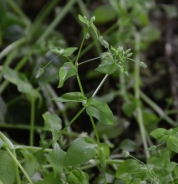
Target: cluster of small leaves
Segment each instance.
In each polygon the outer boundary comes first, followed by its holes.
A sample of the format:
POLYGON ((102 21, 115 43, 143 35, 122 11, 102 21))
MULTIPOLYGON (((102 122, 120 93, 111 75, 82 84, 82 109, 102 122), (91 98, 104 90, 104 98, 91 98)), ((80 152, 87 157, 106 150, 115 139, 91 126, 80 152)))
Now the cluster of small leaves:
MULTIPOLYGON (((173 152, 178 153, 178 128, 171 129, 167 130, 163 128, 158 128, 150 133, 150 135, 156 139, 161 142, 158 146, 152 145, 149 149, 152 153, 151 157, 147 160, 147 164, 144 164, 133 159, 129 159, 122 163, 116 173, 116 177, 117 177, 125 181, 126 183, 131 184, 137 183, 139 182, 143 182, 147 183, 148 182, 160 184, 166 184, 170 182, 174 182, 172 180, 178 176, 178 167, 176 162, 172 162, 171 159, 171 152, 173 152), (160 149, 158 148, 166 144, 166 149, 160 149)), ((133 158, 129 153, 128 151, 123 151, 122 155, 125 157, 129 157, 131 156, 133 158)))
POLYGON ((167 130, 163 128, 159 128, 155 130, 150 133, 150 135, 154 137, 154 138, 158 140, 166 143, 167 149, 168 149, 176 153, 178 153, 178 128, 171 129, 167 130))
POLYGON ((121 180, 125 181, 126 184, 147 183, 166 184, 168 183, 173 179, 170 177, 177 176, 177 163, 173 162, 170 161, 170 152, 167 150, 162 150, 162 151, 155 153, 148 159, 147 164, 145 164, 131 156, 129 152, 125 151, 123 151, 123 156, 126 157, 131 157, 134 159, 128 159, 121 164, 118 169, 116 173, 116 177, 121 179, 121 180))
MULTIPOLYGON (((76 184, 80 182, 80 183, 87 184, 89 179, 88 175, 81 170, 80 168, 76 169, 72 169, 70 172, 67 167, 73 166, 71 167, 76 167, 81 164, 86 162, 93 158, 97 153, 97 147, 98 147, 94 140, 88 137, 79 137, 72 142, 66 152, 62 150, 57 142, 54 143, 52 151, 46 156, 48 161, 51 165, 55 174, 61 175, 63 173, 69 173, 66 175, 67 179, 66 180, 70 183, 74 183, 76 184)), ((50 130, 52 132, 53 140, 56 140, 58 135, 60 134, 59 130, 61 130, 61 122, 60 118, 57 115, 48 113, 43 115, 43 117, 45 121, 45 128, 46 130, 50 130)))

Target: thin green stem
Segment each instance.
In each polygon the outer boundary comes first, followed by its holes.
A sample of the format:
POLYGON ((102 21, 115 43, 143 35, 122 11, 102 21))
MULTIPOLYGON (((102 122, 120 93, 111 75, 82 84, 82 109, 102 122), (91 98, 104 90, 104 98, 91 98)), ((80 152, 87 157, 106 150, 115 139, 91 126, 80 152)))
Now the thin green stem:
POLYGON ((0 137, 4 142, 7 147, 12 150, 14 149, 14 146, 10 140, 0 131, 0 137))
POLYGON ((108 74, 106 74, 100 83, 97 88, 94 92, 92 96, 93 98, 95 96, 101 87, 102 85, 105 81, 108 76, 108 74))
POLYGON ((98 133, 94 120, 92 116, 89 116, 92 123, 92 124, 95 134, 98 146, 99 144, 100 146, 100 141, 98 133))
POLYGON ((76 75, 79 87, 82 94, 84 94, 84 91, 81 83, 80 78, 78 74, 78 72, 76 75))
POLYGON ((160 117, 164 119, 171 125, 175 127, 176 125, 177 127, 177 123, 175 122, 168 116, 167 115, 159 106, 155 103, 147 96, 140 90, 140 95, 143 100, 157 113, 160 117))
MULTIPOLYGON (((141 105, 139 104, 136 110, 137 114, 136 113, 136 118, 138 122, 140 130, 141 136, 143 143, 144 150, 147 158, 151 157, 150 156, 146 139, 145 127, 144 126, 142 114, 141 105)), ((135 96, 136 99, 140 100, 140 89, 139 91, 140 87, 140 68, 139 64, 140 58, 138 53, 136 55, 135 70, 135 82, 134 86, 135 96)), ((137 52, 141 51, 140 50, 139 40, 140 38, 139 34, 137 33, 135 37, 136 39, 136 44, 137 42, 136 48, 137 52)))
POLYGON ((16 158, 11 151, 7 148, 5 149, 7 150, 9 154, 17 165, 18 165, 21 170, 29 182, 31 184, 33 184, 32 180, 30 178, 24 169, 16 158))
MULTIPOLYGON (((14 147, 15 150, 20 149, 25 149, 31 151, 37 151, 42 149, 40 147, 28 146, 21 145, 17 145, 15 146, 14 147)), ((46 149, 43 151, 48 152, 52 151, 52 149, 48 149, 50 148, 46 149)))
MULTIPOLYGON (((15 171, 17 184, 21 184, 20 176, 19 172, 18 165, 14 162, 15 171)), ((16 159, 16 151, 14 150, 12 150, 12 153, 16 159)))
POLYGON ((78 64, 78 66, 86 63, 97 59, 100 59, 100 57, 95 57, 97 58, 90 59, 85 61, 78 64))
POLYGON ((147 165, 135 157, 131 155, 128 156, 136 160, 142 164, 142 165, 146 166, 147 165))
POLYGON ((23 19, 27 21, 28 20, 26 16, 23 12, 15 2, 11 0, 6 0, 13 10, 23 19))
POLYGON ((49 32, 50 34, 59 23, 62 19, 72 7, 73 5, 76 1, 77 0, 70 0, 60 12, 50 25, 48 27, 38 40, 38 41, 43 40, 49 35, 49 32))
POLYGON ((83 37, 79 50, 77 56, 75 63, 75 65, 79 66, 78 65, 78 60, 83 46, 85 39, 85 37, 83 37))
POLYGON ((34 131, 35 117, 35 100, 33 97, 31 100, 31 113, 30 128, 30 146, 33 146, 34 144, 34 131))
POLYGON ((87 107, 83 107, 75 116, 65 127, 60 133, 60 135, 59 133, 57 140, 60 136, 61 138, 61 136, 67 129, 79 116, 85 109, 87 107))
POLYGON ((0 60, 14 49, 19 47, 21 45, 27 41, 27 39, 23 37, 23 38, 20 39, 14 42, 7 46, 4 50, 0 52, 0 60))
POLYGON ((41 26, 41 24, 43 21, 52 10, 56 5, 58 2, 59 4, 59 0, 48 0, 48 1, 40 12, 37 16, 33 23, 32 31, 32 35, 35 34, 36 31, 39 26, 41 26))
POLYGON ((130 58, 128 58, 126 59, 134 62, 138 62, 130 58))
POLYGON ((120 89, 121 95, 126 102, 129 100, 128 97, 126 90, 125 79, 125 74, 121 72, 119 72, 120 85, 120 89))

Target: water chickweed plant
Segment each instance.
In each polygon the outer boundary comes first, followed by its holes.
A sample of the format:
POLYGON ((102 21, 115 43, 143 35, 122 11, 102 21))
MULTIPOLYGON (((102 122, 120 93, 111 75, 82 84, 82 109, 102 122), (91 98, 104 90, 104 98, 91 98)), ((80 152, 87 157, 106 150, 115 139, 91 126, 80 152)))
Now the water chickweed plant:
MULTIPOLYGON (((64 108, 63 103, 81 103, 81 108, 77 114, 67 123, 63 123, 63 119, 56 114, 47 112, 42 115, 44 120, 44 129, 40 132, 41 136, 40 147, 33 146, 34 138, 34 122, 33 117, 31 123, 30 146, 15 145, 6 135, 0 132, 0 184, 7 184, 77 184, 99 183, 128 184, 175 184, 178 177, 178 170, 177 163, 171 161, 171 159, 178 150, 178 128, 174 128, 167 130, 163 128, 159 128, 149 133, 152 137, 158 140, 159 146, 152 145, 147 150, 147 143, 143 141, 146 158, 138 159, 131 155, 128 150, 123 150, 122 154, 113 155, 109 152, 113 145, 106 137, 105 142, 101 142, 96 122, 101 124, 105 127, 115 126, 115 118, 112 111, 109 107, 106 102, 100 101, 95 97, 106 81, 108 76, 119 70, 119 71, 128 76, 127 62, 133 62, 137 67, 147 68, 144 63, 131 58, 132 53, 130 48, 126 50, 122 46, 115 47, 109 44, 100 33, 94 23, 95 17, 88 18, 85 16, 78 15, 79 20, 86 25, 82 41, 80 47, 67 47, 69 48, 59 47, 51 48, 50 52, 54 53, 57 56, 61 56, 66 58, 66 62, 59 68, 59 81, 58 88, 62 88, 69 77, 76 77, 77 82, 79 87, 79 91, 65 93, 59 97, 51 98, 55 102, 59 105, 62 113, 64 108), (95 70, 105 76, 101 81, 91 95, 85 93, 78 71, 80 71, 80 66, 95 60, 100 60, 101 62, 95 70), (73 123, 82 113, 86 113, 90 120, 93 128, 94 136, 89 136, 83 133, 73 140, 70 137, 70 144, 66 145, 65 136, 73 123), (84 44, 85 40, 89 39, 94 32, 97 41, 104 47, 105 52, 101 53, 99 57, 84 61, 80 61, 80 57, 84 44), (97 173, 91 174, 92 168, 97 173)), ((41 100, 40 94, 27 82, 22 81, 23 76, 18 75, 16 72, 7 67, 3 68, 3 77, 10 82, 16 85, 20 91, 26 94, 32 103, 32 108, 34 108, 36 99, 41 100), (9 72, 12 75, 9 77, 9 72)), ((45 69, 52 63, 50 62, 38 71, 35 78, 38 78, 46 72, 45 69)), ((138 110, 135 116, 139 116, 139 109, 142 106, 136 102, 133 108, 138 110)), ((140 125, 142 132, 144 134, 144 127, 140 125)), ((32 110, 32 117, 34 116, 32 110)))

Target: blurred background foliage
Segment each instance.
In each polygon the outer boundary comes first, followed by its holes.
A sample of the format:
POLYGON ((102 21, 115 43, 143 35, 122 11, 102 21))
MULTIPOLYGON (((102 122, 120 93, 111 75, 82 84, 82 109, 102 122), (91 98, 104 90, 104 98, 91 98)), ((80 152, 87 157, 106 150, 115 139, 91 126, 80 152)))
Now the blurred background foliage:
MULTIPOLYGON (((68 0, 64 1, 58 0, 0 0, 0 115, 0 129, 8 133, 9 137, 15 141, 22 144, 29 144, 29 132, 31 124, 35 123, 34 144, 39 146, 39 141, 43 127, 43 123, 42 114, 47 111, 54 113, 62 117, 64 125, 78 112, 80 105, 68 103, 64 104, 60 104, 50 100, 67 92, 80 91, 75 78, 71 78, 67 80, 63 88, 58 89, 58 71, 60 66, 66 61, 65 58, 53 54, 50 50, 55 47, 59 48, 74 47, 79 47, 86 27, 78 21, 78 14, 84 15, 88 17, 95 16, 96 18, 95 24, 107 42, 116 47, 121 46, 125 49, 132 49, 134 59, 146 62, 147 68, 137 71, 135 65, 132 61, 128 61, 127 65, 129 73, 128 75, 123 74, 118 70, 109 77, 96 97, 98 100, 107 102, 115 115, 115 125, 110 127, 99 123, 97 125, 100 138, 112 148, 113 153, 117 153, 121 148, 133 152, 138 157, 142 157, 143 150, 137 118, 135 111, 139 104, 141 105, 143 122, 147 132, 148 133, 158 127, 164 127, 166 128, 177 125, 178 118, 177 114, 178 110, 178 15, 178 4, 176 0, 172 0, 168 1, 164 0, 97 0, 93 1, 89 0, 68 0), (139 73, 138 79, 139 91, 139 96, 135 95, 134 91, 136 79, 135 73, 139 73), (44 69, 43 75, 38 78, 35 77, 40 68, 44 69)), ((101 80, 103 75, 94 70, 99 64, 99 60, 80 65, 79 72, 85 93, 90 96, 101 80)), ((96 38, 91 31, 91 38, 86 41, 79 62, 100 56, 105 50, 96 42, 96 38)), ((76 121, 68 131, 68 136, 76 136, 81 133, 86 132, 92 136, 93 134, 89 119, 84 113, 76 121)))

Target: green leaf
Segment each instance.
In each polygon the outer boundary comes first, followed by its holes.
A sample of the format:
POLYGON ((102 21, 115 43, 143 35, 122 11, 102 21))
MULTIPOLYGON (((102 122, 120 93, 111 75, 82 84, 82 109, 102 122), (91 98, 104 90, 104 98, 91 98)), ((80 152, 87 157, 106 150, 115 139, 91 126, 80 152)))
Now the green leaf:
POLYGON ((171 134, 172 135, 178 137, 178 127, 174 128, 171 134))
POLYGON ((56 175, 54 172, 50 172, 44 179, 43 181, 38 184, 62 184, 61 177, 60 175, 56 175))
POLYGON ((177 163, 173 162, 169 162, 165 164, 164 168, 167 172, 167 174, 170 174, 174 169, 177 165, 177 163))
POLYGON ((23 167, 29 176, 31 177, 35 174, 37 165, 36 159, 33 154, 31 154, 28 150, 24 149, 22 149, 19 151, 23 154, 24 158, 23 167))
POLYGON ((59 70, 59 83, 58 88, 61 88, 66 80, 71 77, 76 75, 78 71, 78 70, 74 64, 70 62, 66 62, 59 70))
POLYGON ((86 111, 89 116, 92 116, 99 120, 100 122, 108 125, 112 125, 114 121, 114 117, 112 112, 108 106, 105 102, 100 102, 93 99, 92 99, 88 106, 86 107, 86 111))
POLYGON ((120 149, 125 150, 130 152, 134 151, 137 146, 135 142, 131 140, 127 139, 126 139, 122 141, 119 147, 120 149))
POLYGON ((170 162, 170 150, 166 149, 167 150, 161 150, 156 154, 155 155, 150 157, 148 160, 148 164, 150 165, 154 165, 154 167, 164 167, 165 164, 170 162))
POLYGON ((71 92, 69 93, 65 93, 65 94, 58 98, 53 98, 54 101, 59 102, 79 102, 86 103, 87 99, 81 92, 71 92))
POLYGON ((126 56, 129 58, 130 57, 134 54, 132 53, 128 53, 126 56))
POLYGON ((120 61, 121 62, 117 63, 117 65, 122 73, 126 73, 124 74, 128 75, 128 71, 125 65, 126 64, 120 61))
POLYGON ((0 151, 0 179, 3 183, 4 184, 14 184, 15 180, 15 168, 13 159, 11 157, 7 151, 1 150, 0 151))
POLYGON ((66 153, 59 147, 58 143, 55 143, 53 146, 53 150, 47 155, 47 159, 49 163, 50 163, 53 168, 53 169, 56 174, 60 174, 62 172, 63 168, 63 164, 66 153))
POLYGON ((103 59, 101 63, 95 70, 101 73, 107 74, 111 74, 112 73, 116 70, 117 66, 116 63, 111 60, 107 59, 103 59))
POLYGON ((0 137, 0 149, 4 146, 4 142, 0 137))
POLYGON ((53 53, 61 55, 65 57, 68 57, 74 53, 78 48, 76 47, 68 47, 70 48, 63 49, 59 49, 55 48, 50 51, 53 52, 53 53))
POLYGON ((132 100, 134 101, 130 101, 126 102, 122 105, 122 109, 124 113, 125 114, 130 117, 131 117, 132 113, 133 114, 137 107, 139 102, 137 99, 132 100))
POLYGON ((126 123, 128 122, 124 122, 126 121, 120 119, 116 119, 113 125, 111 126, 106 125, 100 122, 98 122, 96 126, 97 126, 98 133, 100 138, 103 138, 103 136, 107 136, 107 138, 112 139, 116 138, 117 137, 122 134, 123 130, 123 127, 121 125, 126 123))
POLYGON ((178 166, 176 166, 174 170, 174 173, 177 178, 178 176, 178 166))
POLYGON ((131 159, 129 159, 127 160, 120 164, 120 165, 116 173, 116 178, 118 178, 122 175, 125 174, 129 174, 134 172, 135 170, 140 168, 140 165, 138 161, 131 159))
POLYGON ((162 4, 162 9, 163 7, 165 14, 166 12, 166 17, 173 18, 177 18, 178 13, 177 12, 177 5, 173 3, 171 4, 162 4))
POLYGON ((45 121, 45 127, 46 129, 51 131, 53 135, 54 138, 56 138, 58 134, 62 127, 62 123, 60 118, 55 114, 46 113, 42 115, 45 121))
POLYGON ((39 92, 32 87, 32 86, 27 80, 25 76, 25 75, 22 74, 16 71, 11 69, 8 67, 4 67, 3 72, 3 77, 8 81, 16 85, 19 92, 25 93, 26 94, 30 97, 37 98, 41 98, 39 92))
POLYGON ((173 136, 169 136, 166 142, 167 143, 167 147, 174 152, 178 153, 178 137, 173 136))
POLYGON ((96 148, 97 146, 91 138, 87 137, 82 137, 75 139, 71 144, 67 151, 64 161, 64 166, 75 166, 75 165, 84 163, 88 161, 93 158, 96 153, 96 148))
POLYGON ((145 63, 141 62, 139 64, 141 65, 139 66, 145 69, 147 68, 147 65, 145 63))
POLYGON ((149 25, 148 26, 144 26, 141 30, 140 32, 142 41, 145 42, 150 43, 156 40, 160 37, 161 33, 159 29, 153 26, 149 25))
POLYGON ((165 140, 164 138, 165 134, 166 136, 168 131, 166 129, 162 128, 157 128, 157 129, 152 131, 150 134, 152 136, 156 139, 162 139, 163 138, 165 140))
POLYGON ((83 184, 88 184, 88 180, 89 180, 88 174, 79 169, 75 169, 71 171, 68 177, 68 182, 74 184, 80 184, 78 183, 83 184))
POLYGON ((113 7, 110 5, 102 5, 104 6, 99 6, 93 13, 96 17, 96 23, 100 23, 101 24, 106 23, 111 21, 117 17, 117 14, 113 7))
POLYGON ((143 119, 143 121, 146 128, 148 132, 150 132, 157 128, 156 126, 159 121, 159 119, 157 115, 149 109, 145 109, 145 111, 144 109, 142 113, 143 119), (150 123, 151 122, 153 123, 150 123))
POLYGON ((151 146, 147 149, 150 151, 155 151, 157 147, 154 145, 151 146))
POLYGON ((83 18, 79 13, 78 16, 78 17, 80 21, 86 24, 87 24, 88 28, 89 26, 89 19, 88 21, 87 17, 84 16, 83 18))
POLYGON ((118 91, 112 91, 108 93, 103 95, 104 96, 95 96, 94 99, 98 101, 103 102, 109 103, 114 100, 115 97, 119 94, 118 91))
POLYGON ((40 68, 37 72, 36 76, 34 77, 38 78, 44 73, 44 69, 42 68, 40 68))

